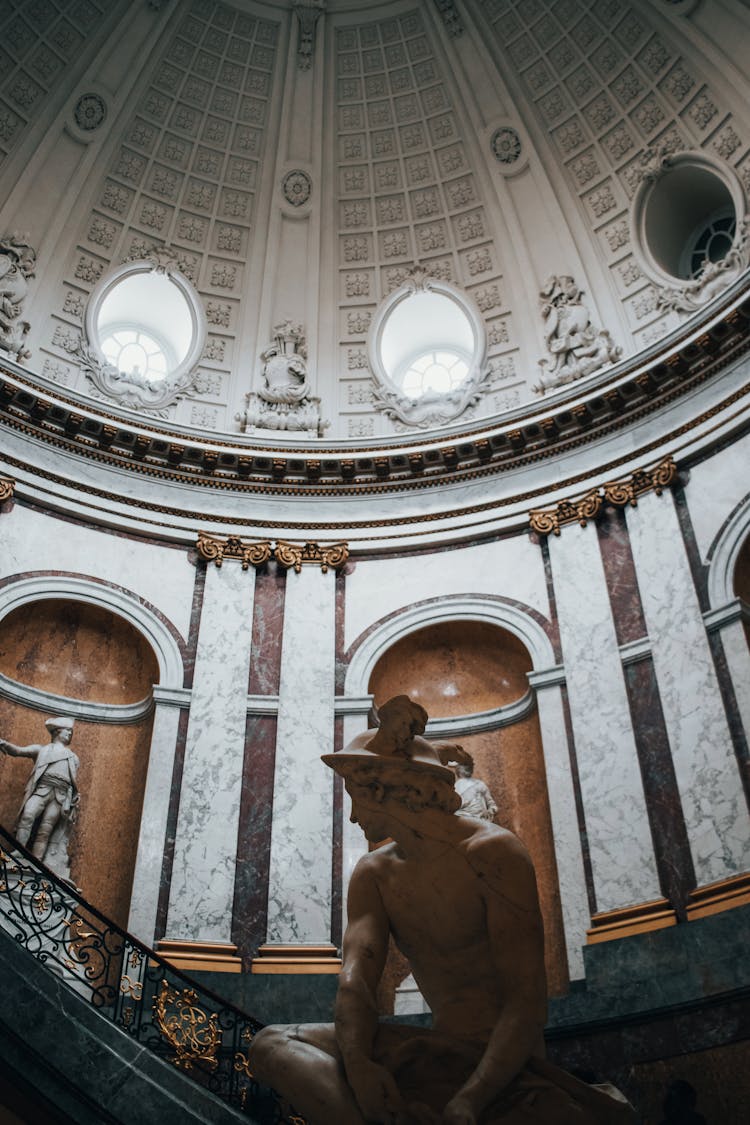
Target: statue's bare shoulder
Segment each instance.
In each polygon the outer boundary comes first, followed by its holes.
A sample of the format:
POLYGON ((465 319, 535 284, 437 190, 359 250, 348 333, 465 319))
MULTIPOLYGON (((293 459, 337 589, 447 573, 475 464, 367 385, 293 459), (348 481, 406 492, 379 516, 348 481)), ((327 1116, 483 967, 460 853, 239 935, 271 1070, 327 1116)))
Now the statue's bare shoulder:
POLYGON ((465 842, 463 846, 468 863, 479 879, 483 881, 489 893, 500 892, 505 898, 510 897, 529 908, 537 908, 538 898, 533 864, 527 848, 514 833, 493 823, 482 822, 465 842))

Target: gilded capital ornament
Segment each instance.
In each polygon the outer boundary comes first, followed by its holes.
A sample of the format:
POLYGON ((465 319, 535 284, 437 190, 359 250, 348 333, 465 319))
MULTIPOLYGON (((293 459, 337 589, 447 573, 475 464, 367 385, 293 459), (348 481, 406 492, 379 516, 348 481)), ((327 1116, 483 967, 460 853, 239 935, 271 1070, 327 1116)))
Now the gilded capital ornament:
POLYGON ((15 481, 8 479, 0 478, 0 503, 4 502, 13 498, 15 487, 15 481))
POLYGON ((286 568, 293 568, 296 573, 300 572, 303 564, 313 564, 320 565, 322 572, 326 573, 329 568, 340 569, 346 562, 349 556, 348 545, 344 543, 322 546, 313 542, 307 542, 303 544, 294 544, 284 541, 278 541, 273 552, 277 562, 286 568))
POLYGON ((646 492, 653 491, 659 496, 665 487, 669 487, 677 477, 677 468, 671 455, 651 469, 638 469, 628 478, 622 481, 607 482, 604 486, 604 497, 607 502, 615 506, 623 507, 627 505, 636 506, 638 497, 646 492))
POLYGON ((196 549, 200 557, 208 562, 214 562, 219 569, 225 558, 237 559, 241 562, 243 570, 247 570, 251 566, 258 568, 268 561, 272 554, 271 544, 267 541, 251 542, 245 541, 238 537, 233 536, 223 539, 204 533, 200 533, 196 545, 196 549))

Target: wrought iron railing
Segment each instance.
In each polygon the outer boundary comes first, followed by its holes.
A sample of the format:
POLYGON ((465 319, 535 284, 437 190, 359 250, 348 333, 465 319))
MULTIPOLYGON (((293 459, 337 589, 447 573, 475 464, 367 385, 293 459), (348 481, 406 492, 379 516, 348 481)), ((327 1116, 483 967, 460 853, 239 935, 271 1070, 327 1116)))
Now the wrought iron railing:
POLYGON ((104 916, 0 827, 0 928, 101 1013, 107 1015, 121 1031, 261 1125, 305 1125, 305 1121, 269 1089, 256 1082, 249 1067, 248 1047, 262 1024, 172 967, 161 957, 104 916))

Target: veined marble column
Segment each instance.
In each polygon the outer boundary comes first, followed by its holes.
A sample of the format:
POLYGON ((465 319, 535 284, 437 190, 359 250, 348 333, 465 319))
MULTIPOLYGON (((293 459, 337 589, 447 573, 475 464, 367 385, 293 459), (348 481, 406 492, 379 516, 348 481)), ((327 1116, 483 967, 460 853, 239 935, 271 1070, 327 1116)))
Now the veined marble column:
POLYGON ((750 868, 750 821, 716 673, 671 491, 659 497, 653 492, 639 498, 637 508, 627 509, 627 520, 660 694, 698 885, 709 884, 750 868))
POLYGON ((329 945, 331 938, 333 772, 320 761, 321 754, 332 752, 334 733, 335 651, 335 573, 304 565, 300 573, 288 572, 282 645, 269 881, 267 945, 329 945))
POLYGON ((571 980, 582 979, 585 975, 583 955, 589 916, 589 906, 571 769, 570 752, 567 739, 559 680, 550 673, 541 672, 528 675, 531 685, 535 689, 547 778, 547 787, 553 832, 569 973, 571 980))
POLYGON ((178 819, 166 934, 167 940, 230 943, 247 705, 255 574, 230 560, 221 567, 208 566, 198 641, 178 819))
POLYGON ((147 945, 152 947, 154 940, 168 817, 169 801, 174 765, 176 743, 181 710, 180 702, 188 704, 191 692, 179 690, 166 691, 157 685, 153 690, 155 705, 148 770, 145 788, 128 923, 128 930, 147 945))
POLYGON ((662 898, 623 673, 596 529, 591 523, 587 527, 566 526, 559 537, 550 537, 549 545, 563 656, 598 913, 662 898))

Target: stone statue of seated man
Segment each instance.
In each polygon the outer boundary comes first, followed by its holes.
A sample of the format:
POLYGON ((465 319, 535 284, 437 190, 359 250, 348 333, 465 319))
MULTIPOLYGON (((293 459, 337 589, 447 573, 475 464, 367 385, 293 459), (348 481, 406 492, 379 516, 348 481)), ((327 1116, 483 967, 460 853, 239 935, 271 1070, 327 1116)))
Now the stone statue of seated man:
POLYGON ((343 960, 333 1025, 268 1026, 251 1044, 250 1065, 256 1077, 278 1089, 312 1125, 631 1125, 636 1119, 631 1107, 612 1086, 589 1086, 545 1061, 543 1034, 547 1008, 542 925, 533 867, 524 846, 512 833, 490 822, 455 815, 460 803, 447 761, 460 759, 460 747, 435 745, 422 738, 428 714, 404 695, 380 707, 380 727, 358 736, 342 751, 322 759, 343 777, 352 801, 352 820, 359 823, 369 841, 393 840, 360 859, 350 882, 343 960), (431 1029, 379 1023, 375 997, 391 936, 406 958, 434 1017, 431 1029))

